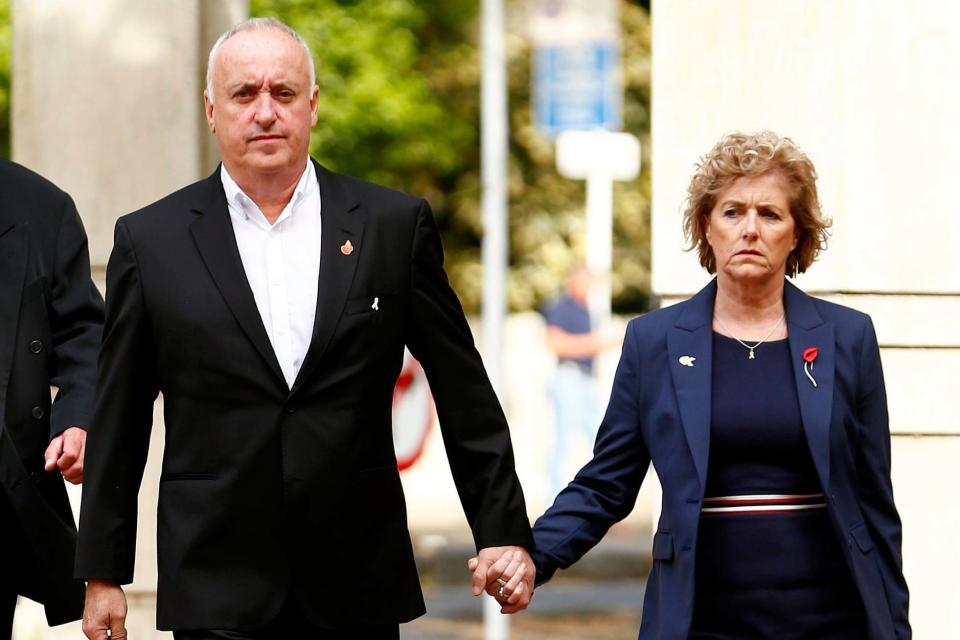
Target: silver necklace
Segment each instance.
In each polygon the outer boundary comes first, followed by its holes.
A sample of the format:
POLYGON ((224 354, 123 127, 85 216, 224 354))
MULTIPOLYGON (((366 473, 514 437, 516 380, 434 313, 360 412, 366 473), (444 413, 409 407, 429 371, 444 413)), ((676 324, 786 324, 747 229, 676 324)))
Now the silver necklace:
POLYGON ((752 345, 746 343, 735 336, 724 324, 715 313, 713 317, 724 331, 741 345, 749 350, 749 359, 755 359, 755 355, 754 350, 766 341, 773 334, 785 317, 785 311, 784 311, 764 338, 752 345))

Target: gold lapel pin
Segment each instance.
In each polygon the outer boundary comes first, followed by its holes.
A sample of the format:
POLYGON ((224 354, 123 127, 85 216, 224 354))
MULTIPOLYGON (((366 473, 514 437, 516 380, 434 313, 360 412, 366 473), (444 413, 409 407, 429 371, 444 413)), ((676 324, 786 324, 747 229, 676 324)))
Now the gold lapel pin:
POLYGON ((348 256, 352 254, 353 250, 353 246, 349 239, 340 247, 342 255, 348 256))
POLYGON ((679 362, 682 366, 689 367, 693 367, 696 359, 695 357, 688 355, 684 355, 678 358, 679 362))

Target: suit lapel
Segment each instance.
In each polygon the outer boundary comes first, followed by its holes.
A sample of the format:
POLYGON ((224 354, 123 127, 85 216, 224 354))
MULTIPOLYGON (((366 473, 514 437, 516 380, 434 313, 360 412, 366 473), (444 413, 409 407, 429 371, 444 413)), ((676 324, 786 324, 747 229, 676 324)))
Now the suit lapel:
POLYGON ((830 484, 830 429, 835 379, 835 360, 836 354, 834 328, 833 324, 824 322, 808 296, 788 282, 785 287, 785 304, 788 326, 788 338, 803 427, 811 454, 824 490, 828 493, 830 484), (809 347, 817 347, 818 353, 810 372, 816 382, 816 388, 804 372, 803 351, 809 347))
POLYGON ((0 376, 0 421, 4 420, 6 392, 14 356, 15 338, 17 332, 21 301, 25 278, 28 253, 27 232, 22 224, 18 225, 0 214, 0 298, 3 302, 0 306, 0 376))
POLYGON ((690 300, 673 327, 667 333, 669 363, 684 431, 695 465, 701 488, 705 488, 709 454, 711 411, 712 349, 712 313, 716 292, 715 279, 690 300), (682 358, 687 362, 686 356, 695 358, 688 367, 681 363, 682 358))
POLYGON ((198 250, 220 292, 243 331, 259 353, 268 367, 286 388, 285 379, 265 329, 243 267, 232 225, 230 221, 226 198, 220 178, 220 167, 206 180, 206 195, 193 210, 200 214, 190 227, 198 250))
POLYGON ((319 362, 331 340, 343 311, 357 265, 364 250, 363 241, 364 224, 357 197, 344 185, 341 178, 314 162, 321 193, 321 255, 318 285, 317 305, 311 343, 291 392, 298 390, 319 362))

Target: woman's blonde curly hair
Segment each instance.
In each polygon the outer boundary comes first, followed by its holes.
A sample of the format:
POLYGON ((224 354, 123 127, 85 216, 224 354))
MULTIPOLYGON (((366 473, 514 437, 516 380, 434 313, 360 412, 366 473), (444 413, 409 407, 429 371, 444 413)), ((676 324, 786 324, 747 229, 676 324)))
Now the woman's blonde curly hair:
POLYGON ((786 274, 792 277, 804 272, 826 247, 831 221, 824 216, 821 210, 816 186, 816 171, 812 162, 794 141, 769 131, 762 131, 754 134, 732 133, 725 136, 699 161, 688 188, 688 196, 683 214, 684 235, 688 243, 686 250, 697 250, 700 263, 710 274, 716 273, 716 259, 706 237, 707 221, 719 195, 737 178, 777 173, 784 177, 792 188, 789 200, 798 240, 786 263, 786 274))

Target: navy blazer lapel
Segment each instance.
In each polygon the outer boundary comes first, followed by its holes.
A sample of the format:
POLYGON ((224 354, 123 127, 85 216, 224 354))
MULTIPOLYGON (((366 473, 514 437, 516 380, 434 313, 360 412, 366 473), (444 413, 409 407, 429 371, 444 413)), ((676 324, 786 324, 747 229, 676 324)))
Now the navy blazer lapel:
POLYGON ((28 252, 27 232, 22 223, 18 225, 4 216, 0 216, 0 298, 4 301, 0 308, 0 378, 0 421, 4 420, 6 392, 13 360, 23 287, 25 283, 28 252))
POLYGON ((830 427, 834 390, 836 349, 833 323, 824 322, 813 304, 812 299, 787 281, 785 285, 784 301, 788 328, 788 340, 803 426, 810 451, 824 490, 828 493, 830 484, 830 427), (816 388, 804 371, 803 352, 810 347, 817 347, 818 353, 810 372, 816 382, 816 388))
POLYGON ((342 178, 314 162, 321 198, 321 252, 316 311, 311 342, 291 392, 298 390, 316 366, 330 342, 343 311, 357 265, 363 252, 363 217, 358 210, 359 200, 343 183, 342 178))
POLYGON ((709 455, 711 411, 712 361, 712 323, 713 307, 716 295, 716 281, 714 280, 685 304, 685 308, 667 334, 669 365, 676 392, 678 406, 688 445, 693 457, 701 488, 705 490, 709 455), (680 363, 682 358, 692 367, 680 363), (686 361, 685 356, 696 360, 686 361))
POLYGON ((254 296, 247 279, 230 219, 226 197, 220 177, 220 167, 205 181, 206 195, 193 210, 201 215, 192 223, 190 228, 199 252, 220 292, 244 332, 260 354, 267 366, 286 388, 286 382, 273 348, 265 329, 254 296))

